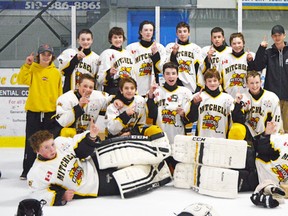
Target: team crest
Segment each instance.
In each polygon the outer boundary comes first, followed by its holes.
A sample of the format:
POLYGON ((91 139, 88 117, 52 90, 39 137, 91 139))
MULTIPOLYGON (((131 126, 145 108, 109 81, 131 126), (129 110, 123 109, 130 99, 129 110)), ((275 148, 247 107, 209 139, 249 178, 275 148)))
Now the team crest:
POLYGON ((130 76, 132 68, 130 67, 121 67, 119 73, 120 78, 130 77, 131 75, 130 76))
POLYGON ((153 67, 152 63, 142 63, 139 70, 139 76, 144 76, 151 75, 152 73, 152 67, 153 67))
POLYGON ((171 110, 163 109, 162 112, 162 123, 167 124, 171 124, 175 125, 176 123, 176 119, 177 111, 175 110, 171 110))
POLYGON ((274 166, 276 167, 272 167, 273 174, 274 173, 276 174, 278 179, 280 182, 288 180, 288 165, 286 164, 281 164, 283 165, 278 164, 276 165, 274 166))
POLYGON ((207 114, 209 115, 205 115, 203 119, 202 129, 214 130, 216 132, 217 127, 218 129, 219 123, 219 122, 221 118, 220 116, 215 116, 211 115, 207 114))
POLYGON ((246 74, 244 73, 239 74, 235 73, 234 73, 231 78, 230 80, 230 84, 229 86, 231 87, 236 86, 240 86, 244 87, 245 80, 246 74))
POLYGON ((185 61, 186 60, 181 60, 179 61, 179 65, 178 69, 179 67, 179 72, 184 72, 189 73, 190 71, 190 66, 192 62, 191 60, 185 61))
POLYGON ((258 117, 251 117, 248 121, 248 123, 254 131, 255 129, 256 131, 256 128, 260 118, 258 117))
POLYGON ((77 161, 76 161, 73 166, 73 167, 70 171, 69 176, 71 177, 72 181, 73 182, 78 184, 76 185, 80 185, 82 181, 83 174, 83 170, 82 167, 80 167, 77 161))

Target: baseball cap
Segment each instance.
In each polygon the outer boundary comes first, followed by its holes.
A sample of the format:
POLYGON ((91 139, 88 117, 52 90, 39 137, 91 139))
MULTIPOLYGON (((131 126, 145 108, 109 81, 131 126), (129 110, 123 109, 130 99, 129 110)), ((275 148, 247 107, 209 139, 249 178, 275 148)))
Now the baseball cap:
POLYGON ((282 25, 276 25, 272 28, 271 33, 271 35, 278 33, 281 34, 285 34, 285 31, 282 25))
POLYGON ((46 51, 47 51, 51 52, 52 56, 54 53, 53 49, 50 45, 46 44, 44 44, 40 45, 40 47, 38 49, 38 54, 40 54, 46 51))

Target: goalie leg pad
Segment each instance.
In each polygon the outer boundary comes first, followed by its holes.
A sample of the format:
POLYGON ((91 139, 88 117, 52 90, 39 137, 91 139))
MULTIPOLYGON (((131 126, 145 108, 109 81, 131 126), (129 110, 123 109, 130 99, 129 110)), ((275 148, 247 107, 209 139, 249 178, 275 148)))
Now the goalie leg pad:
POLYGON ((105 145, 96 149, 96 153, 98 160, 100 169, 104 169, 114 167, 123 168, 135 164, 141 165, 150 164, 157 164, 166 158, 171 155, 171 147, 168 138, 164 134, 160 137, 151 141, 143 139, 143 135, 141 139, 130 136, 131 139, 127 139, 127 137, 122 140, 118 138, 116 140, 110 139, 112 143, 108 143, 105 145))
POLYGON ((174 186, 180 188, 191 188, 195 191, 199 193, 216 197, 231 198, 236 198, 238 193, 238 187, 237 189, 238 181, 238 171, 227 169, 214 167, 210 167, 202 165, 195 164, 191 164, 177 163, 174 173, 174 186))
POLYGON ((165 161, 163 161, 156 165, 137 165, 124 168, 120 170, 114 172, 113 175, 117 183, 122 198, 129 198, 153 189, 163 186, 171 181, 172 177, 168 166, 165 161))
POLYGON ((240 169, 245 168, 246 157, 247 147, 247 142, 243 140, 230 140, 222 138, 210 138, 194 136, 176 135, 174 141, 172 148, 172 155, 174 158, 176 160, 183 163, 197 163, 212 166, 227 168, 233 168, 240 169))

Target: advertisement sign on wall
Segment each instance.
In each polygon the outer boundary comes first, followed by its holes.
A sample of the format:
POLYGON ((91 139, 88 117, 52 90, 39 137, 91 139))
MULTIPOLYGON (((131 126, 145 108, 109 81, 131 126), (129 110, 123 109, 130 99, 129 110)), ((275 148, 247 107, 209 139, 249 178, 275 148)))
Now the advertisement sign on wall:
POLYGON ((25 105, 28 92, 28 86, 18 85, 17 80, 19 69, 4 69, 0 68, 0 99, 1 103, 0 122, 0 147, 19 147, 24 146, 24 142, 26 119, 25 105))

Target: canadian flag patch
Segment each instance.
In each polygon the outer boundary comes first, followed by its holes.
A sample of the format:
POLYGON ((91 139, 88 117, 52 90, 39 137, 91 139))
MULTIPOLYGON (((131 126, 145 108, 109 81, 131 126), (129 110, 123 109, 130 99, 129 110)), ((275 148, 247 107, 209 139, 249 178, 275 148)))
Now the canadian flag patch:
POLYGON ((53 173, 50 171, 49 170, 46 174, 45 180, 49 182, 51 178, 53 173))

